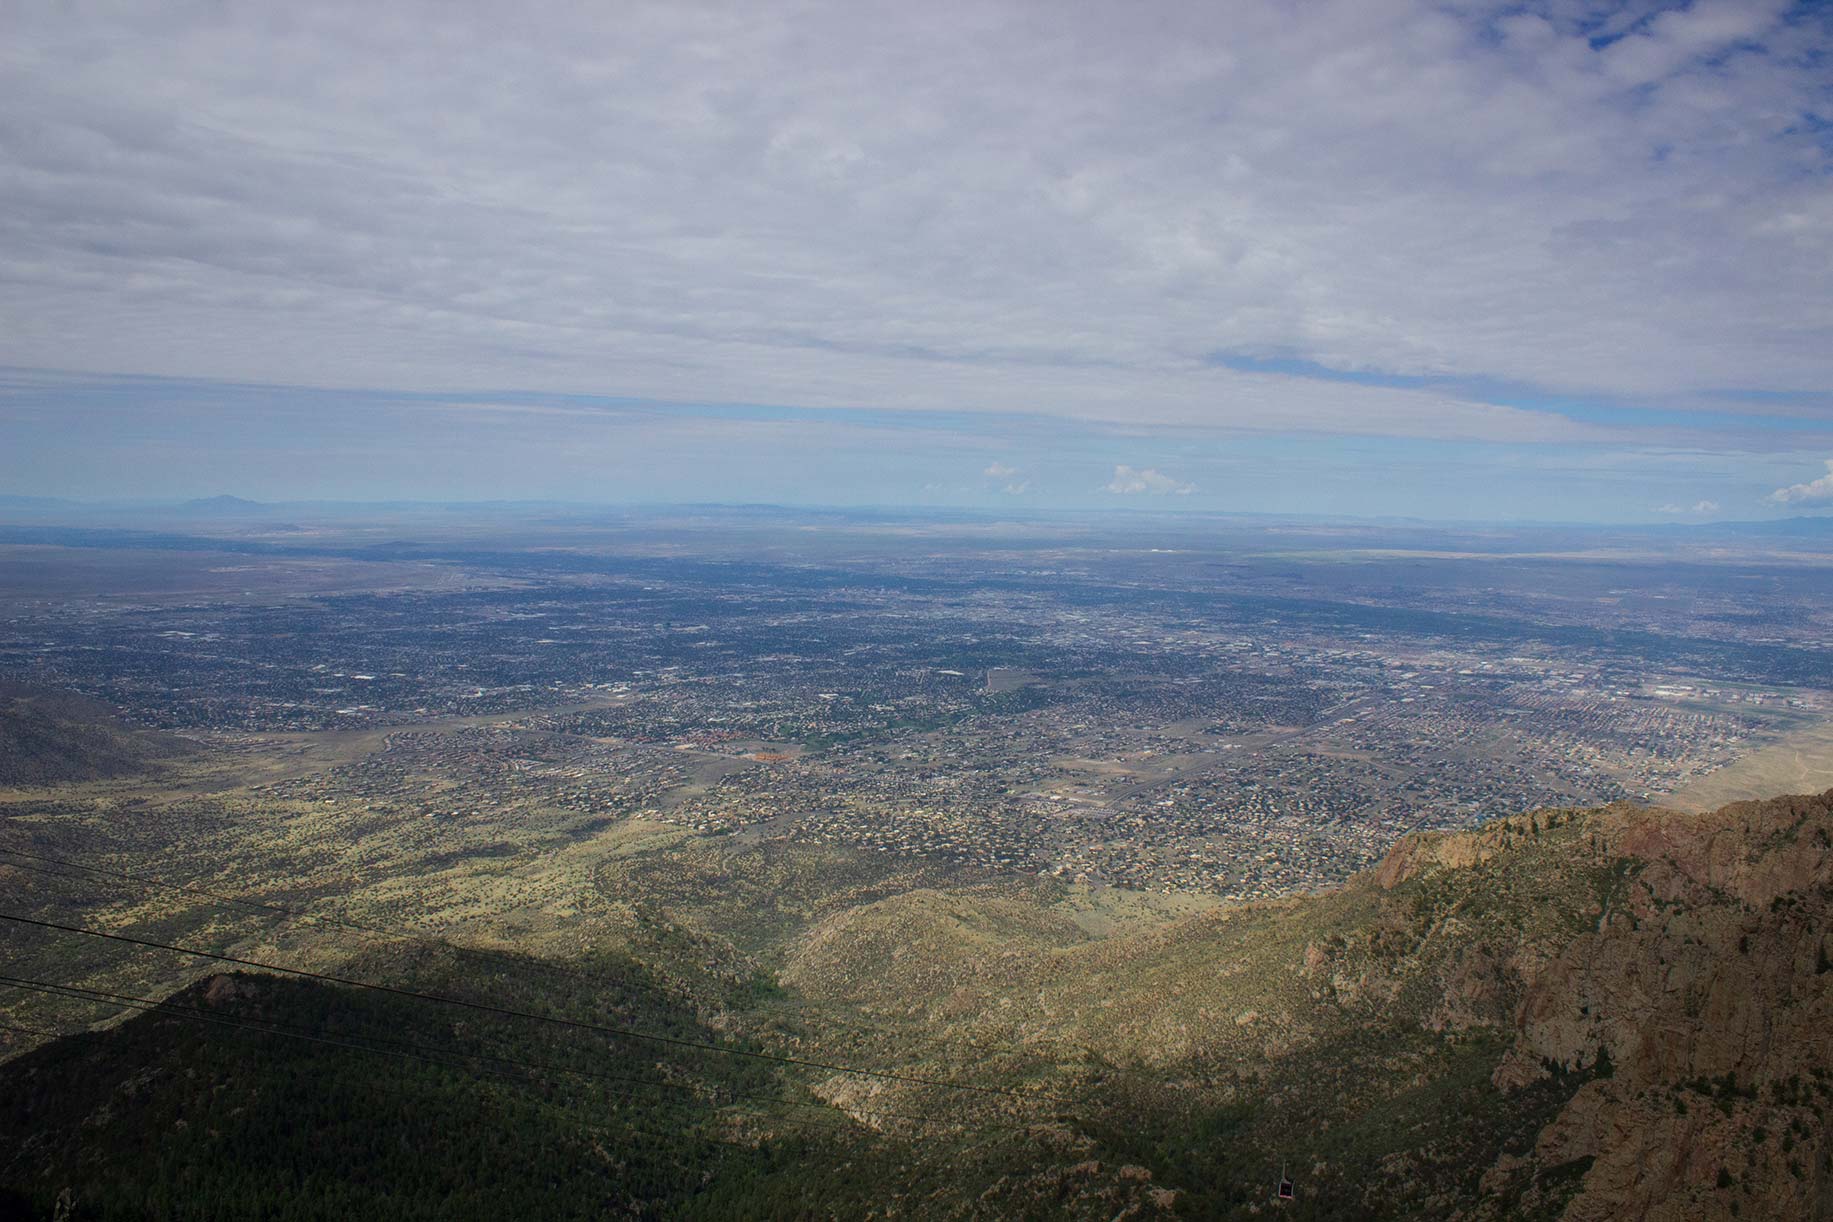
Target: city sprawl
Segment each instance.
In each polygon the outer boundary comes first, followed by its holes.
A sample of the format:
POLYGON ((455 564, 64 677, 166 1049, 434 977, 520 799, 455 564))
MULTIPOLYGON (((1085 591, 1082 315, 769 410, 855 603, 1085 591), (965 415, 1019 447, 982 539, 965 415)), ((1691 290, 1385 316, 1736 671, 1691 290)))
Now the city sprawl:
POLYGON ((0 670, 104 698, 138 721, 263 756, 315 739, 349 744, 336 759, 279 771, 244 797, 312 804, 327 819, 420 821, 412 835, 462 837, 467 822, 602 826, 634 816, 713 836, 828 844, 1090 884, 1254 897, 1318 888, 1369 865, 1404 831, 1469 825, 1511 811, 1665 796, 1826 716, 1829 626, 1815 578, 1790 585, 1806 594, 1753 617, 1741 593, 1768 579, 1761 564, 1708 564, 1683 558, 1560 560, 1445 552, 1436 540, 1412 540, 1419 579, 1398 595, 1389 557, 1346 550, 1361 540, 1272 538, 1258 527, 1034 528, 982 541, 971 524, 785 523, 732 520, 567 524, 490 549, 300 541, 255 530, 213 540, 91 533, 12 545, 10 564, 33 548, 207 574, 186 587, 67 600, 41 590, 9 599, 0 629, 0 670))

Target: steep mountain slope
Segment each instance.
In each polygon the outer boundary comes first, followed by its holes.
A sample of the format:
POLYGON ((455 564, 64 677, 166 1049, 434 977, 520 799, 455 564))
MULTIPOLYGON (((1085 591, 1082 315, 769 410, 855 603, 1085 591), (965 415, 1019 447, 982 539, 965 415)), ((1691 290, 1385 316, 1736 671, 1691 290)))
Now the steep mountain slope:
POLYGON ((471 1218, 653 1216, 715 1193, 711 1182, 744 1186, 768 1167, 768 1157, 743 1138, 760 1121, 774 1131, 776 1148, 793 1157, 844 1117, 793 1108, 797 1093, 765 1063, 703 1051, 698 1045, 729 1042, 667 996, 635 965, 600 962, 584 977, 529 960, 425 945, 371 957, 351 970, 404 987, 643 1030, 675 1042, 635 1041, 307 980, 243 973, 213 975, 113 1027, 56 1039, 0 1067, 0 1215, 50 1216, 62 1206, 74 1217, 471 1218), (810 1114, 809 1124, 786 1124, 781 1115, 810 1114))
POLYGON ((1704 816, 1626 807, 1524 814, 1472 832, 1407 839, 1375 870, 1325 895, 1203 914, 1134 936, 1073 943, 954 905, 947 924, 981 931, 967 949, 929 933, 906 941, 912 899, 888 900, 829 919, 803 942, 784 976, 789 987, 812 997, 887 1010, 921 1006, 937 1027, 991 1046, 1023 1047, 1071 1066, 1106 1105, 1131 1118, 1135 1156, 1216 1212, 1252 1201, 1281 1162, 1304 1170, 1300 1215, 1833 1218, 1833 1174, 1826 1117, 1833 1081, 1833 794, 1734 805, 1704 816), (1181 1130, 1227 1131, 1210 1160, 1180 1154, 1181 1130))
MULTIPOLYGON (((1075 921, 1061 888, 862 887, 850 903, 784 901, 744 936, 783 971, 751 996, 682 1001, 679 965, 642 965, 606 954, 564 965, 427 943, 351 963, 348 974, 720 1041, 735 1039, 809 1061, 880 1067, 904 1080, 769 1063, 735 1067, 713 1054, 568 1040, 495 1019, 420 1012, 417 1003, 268 978, 217 978, 174 1003, 364 1042, 383 1036, 436 1046, 445 1064, 375 1062, 374 1052, 235 1029, 224 1034, 160 1013, 50 1044, 0 1067, 0 1184, 44 1209, 68 1186, 80 1207, 120 1214, 149 1199, 167 1216, 216 1216, 308 1197, 297 1215, 503 1216, 503 1210, 701 1217, 1249 1217, 1265 1211, 1282 1167, 1298 1183, 1289 1218, 1833 1219, 1833 792, 1688 814, 1630 807, 1532 812, 1464 833, 1405 839, 1379 867, 1328 894, 1211 911, 1095 937, 1075 921), (483 1060, 504 1055, 670 1081, 629 1094, 589 1075, 536 1073, 483 1060), (910 1078, 979 1082, 995 1094, 953 1094, 910 1078)), ((695 938, 652 943, 646 953, 704 956, 712 926, 695 938)), ((657 894, 686 907, 705 861, 657 894)), ((616 880, 634 893, 644 873, 625 869, 616 880)))
POLYGON ((123 724, 106 705, 60 691, 0 679, 0 785, 38 785, 136 775, 155 770, 163 762, 191 752, 193 745, 177 736, 133 729, 123 724))
POLYGON ((1617 864, 1619 878, 1598 921, 1528 979, 1514 1013, 1516 1043, 1495 1077, 1506 1088, 1533 1081, 1550 1065, 1608 1065, 1613 1073, 1586 1086, 1544 1133, 1526 1163, 1498 1165, 1491 1185, 1505 1188, 1537 1166, 1592 1159, 1572 1219, 1636 1216, 1708 1217, 1737 1205, 1765 1217, 1833 1217, 1826 1106, 1833 1090, 1833 824, 1827 796, 1735 805, 1696 820, 1628 810, 1594 821, 1592 852, 1617 864))

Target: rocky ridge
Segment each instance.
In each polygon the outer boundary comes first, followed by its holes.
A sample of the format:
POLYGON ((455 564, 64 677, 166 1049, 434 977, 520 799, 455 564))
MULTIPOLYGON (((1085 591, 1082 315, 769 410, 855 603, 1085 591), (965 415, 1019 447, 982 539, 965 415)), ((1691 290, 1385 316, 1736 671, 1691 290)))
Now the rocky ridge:
POLYGON ((810 996, 863 1001, 868 980, 887 1012, 918 1013, 984 1043, 1140 1066, 1165 1083, 1160 1103, 1169 1110, 1256 1099, 1241 1138, 1267 1149, 1304 1151, 1323 1192, 1358 1192, 1372 1216, 1627 1218, 1833 1218, 1833 1168, 1825 1111, 1833 1101, 1833 791, 1729 806, 1705 815, 1629 806, 1529 812, 1466 832, 1407 837, 1373 870, 1329 894, 1203 913, 1129 936, 1076 940, 1051 922, 967 911, 959 896, 869 904, 822 923, 792 958, 784 979, 810 996), (1377 1132, 1356 1148, 1332 1138, 1371 1118, 1405 1114, 1409 1095, 1476 1055, 1488 1082, 1467 1104, 1503 1132, 1509 1112, 1536 1109, 1531 1127, 1486 1149, 1443 1135, 1407 1140, 1377 1132), (913 904, 927 915, 907 940, 913 904))

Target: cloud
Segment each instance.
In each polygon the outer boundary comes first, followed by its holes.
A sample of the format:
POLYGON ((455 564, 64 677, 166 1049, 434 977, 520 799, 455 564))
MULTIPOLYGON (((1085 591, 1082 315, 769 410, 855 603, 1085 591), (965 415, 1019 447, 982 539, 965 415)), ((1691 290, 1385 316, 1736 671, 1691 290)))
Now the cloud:
POLYGON ((1657 507, 1656 512, 1666 515, 1703 515, 1717 512, 1720 508, 1720 504, 1711 500, 1703 499, 1696 502, 1690 507, 1673 503, 1668 503, 1657 507))
POLYGON ((1014 0, 934 12, 885 0, 705 7, 664 1, 557 7, 505 31, 498 5, 458 0, 270 7, 118 3, 9 12, 0 66, 0 356, 22 367, 393 390, 570 392, 677 402, 1035 414, 1125 425, 1539 443, 1599 440, 1597 426, 1428 387, 1340 384, 1218 365, 1214 352, 1297 359, 1335 370, 1491 380, 1584 396, 1676 396, 1716 387, 1787 391, 1833 383, 1831 151, 1809 114, 1823 110, 1829 24, 1812 10, 1749 0, 1670 6, 1415 0, 1170 5, 1146 23, 1117 1, 1042 11, 1014 0))
POLYGON ((1122 464, 1115 467, 1112 480, 1102 488, 1106 492, 1118 495, 1137 495, 1141 494, 1162 495, 1172 494, 1187 495, 1195 491, 1194 485, 1180 481, 1153 468, 1137 468, 1122 464))
POLYGON ((988 465, 982 472, 983 478, 999 485, 999 491, 1007 495, 1023 495, 1030 490, 1031 482, 1018 468, 997 460, 988 465))
POLYGON ((1826 501, 1833 500, 1833 458, 1825 461, 1829 473, 1814 480, 1777 489, 1769 496, 1771 501, 1781 504, 1826 501))
POLYGON ((1603 65, 1611 77, 1635 87, 1663 78, 1699 58, 1714 54, 1725 47, 1759 38, 1773 28, 1789 5, 1789 0, 1695 0, 1689 5, 1660 12, 1635 33, 1610 42, 1603 52, 1603 65))

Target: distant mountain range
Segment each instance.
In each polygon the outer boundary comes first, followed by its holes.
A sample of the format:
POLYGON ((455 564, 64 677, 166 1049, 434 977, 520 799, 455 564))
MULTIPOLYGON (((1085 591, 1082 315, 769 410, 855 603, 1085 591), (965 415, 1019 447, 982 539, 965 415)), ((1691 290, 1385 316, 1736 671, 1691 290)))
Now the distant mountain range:
POLYGON ((271 508, 268 504, 225 494, 184 501, 176 507, 179 512, 204 515, 242 515, 266 511, 271 508))
POLYGON ((536 512, 569 515, 736 515, 751 520, 785 520, 881 522, 889 520, 1086 522, 1152 520, 1166 522, 1333 526, 1379 534, 1416 535, 1498 530, 1538 538, 1612 533, 1667 538, 1724 535, 1833 538, 1833 513, 1743 521, 1631 523, 1461 522, 1408 518, 1214 512, 1166 513, 1132 509, 1118 515, 1082 511, 876 506, 840 506, 704 503, 629 504, 531 499, 448 501, 417 499, 259 501, 228 493, 177 501, 96 501, 36 496, 0 495, 0 511, 35 517, 65 515, 87 521, 133 511, 192 517, 251 517, 307 511, 340 517, 362 512, 475 513, 536 512))

